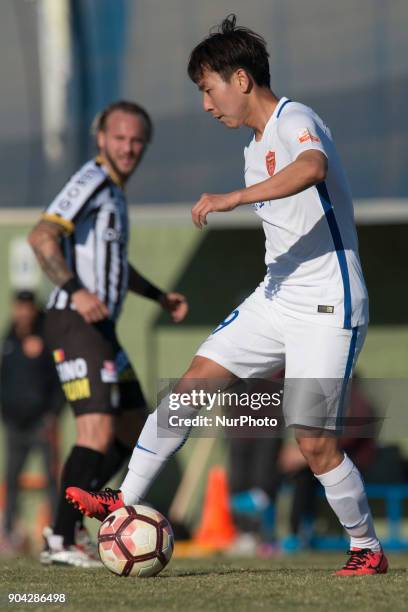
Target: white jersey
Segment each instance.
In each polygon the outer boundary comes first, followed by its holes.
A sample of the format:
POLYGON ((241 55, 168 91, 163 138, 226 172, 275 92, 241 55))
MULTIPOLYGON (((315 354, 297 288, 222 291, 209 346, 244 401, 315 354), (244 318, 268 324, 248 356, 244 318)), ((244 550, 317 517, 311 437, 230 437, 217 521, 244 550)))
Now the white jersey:
POLYGON ((267 297, 271 298, 289 314, 322 324, 350 329, 368 323, 368 298, 358 253, 358 246, 350 188, 336 150, 330 131, 312 109, 302 104, 281 98, 274 112, 267 123, 260 142, 253 139, 245 151, 245 181, 248 186, 264 181, 291 163, 303 152, 310 149, 321 151, 328 159, 328 171, 325 181, 291 197, 255 203, 253 207, 257 215, 262 219, 266 240, 266 258, 267 272, 263 285, 267 297))
MULTIPOLYGON (((129 234, 127 205, 122 187, 110 176, 100 157, 88 162, 73 176, 43 213, 42 218, 62 225, 66 231, 61 244, 66 262, 82 286, 98 296, 108 307, 110 319, 115 320, 119 315, 128 288, 128 258, 127 254, 129 234)), ((64 309, 72 307, 68 294, 57 286, 49 297, 48 308, 64 309)))

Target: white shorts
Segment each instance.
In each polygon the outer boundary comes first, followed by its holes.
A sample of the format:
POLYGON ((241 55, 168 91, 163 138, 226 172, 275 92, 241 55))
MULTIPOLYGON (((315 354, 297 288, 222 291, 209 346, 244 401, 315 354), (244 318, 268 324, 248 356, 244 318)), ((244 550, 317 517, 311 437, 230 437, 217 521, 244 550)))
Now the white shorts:
POLYGON ((277 306, 274 301, 265 298, 263 290, 259 287, 213 331, 197 351, 197 355, 213 360, 240 378, 269 378, 280 369, 285 368, 285 384, 283 410, 287 427, 293 425, 334 430, 341 430, 341 420, 345 406, 347 384, 365 340, 366 326, 346 329, 312 323, 289 315, 277 306))

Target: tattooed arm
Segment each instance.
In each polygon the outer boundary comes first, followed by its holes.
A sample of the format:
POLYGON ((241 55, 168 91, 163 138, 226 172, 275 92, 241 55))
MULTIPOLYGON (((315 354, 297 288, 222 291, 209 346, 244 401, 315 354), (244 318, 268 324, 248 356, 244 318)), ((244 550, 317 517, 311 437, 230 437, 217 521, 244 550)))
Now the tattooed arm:
POLYGON ((28 241, 31 246, 42 269, 52 283, 60 287, 70 280, 74 278, 74 275, 67 265, 60 246, 60 240, 65 231, 61 225, 45 220, 41 220, 31 231, 28 237, 28 241))
POLYGON ((69 268, 64 258, 60 244, 60 240, 65 231, 63 227, 56 223, 42 219, 31 231, 28 237, 28 241, 31 246, 42 269, 51 281, 54 284, 65 289, 70 294, 71 300, 79 314, 83 317, 86 322, 91 323, 96 322, 105 318, 109 315, 107 307, 95 294, 91 293, 85 288, 81 288, 73 273, 69 268))

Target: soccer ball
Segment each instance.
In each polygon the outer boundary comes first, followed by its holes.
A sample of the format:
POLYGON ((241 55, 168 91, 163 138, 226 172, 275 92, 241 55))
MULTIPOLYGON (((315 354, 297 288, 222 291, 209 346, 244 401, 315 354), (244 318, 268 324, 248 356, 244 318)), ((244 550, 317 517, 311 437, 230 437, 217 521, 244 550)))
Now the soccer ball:
POLYGON ((174 536, 170 525, 166 518, 153 508, 140 505, 122 507, 109 515, 101 524, 98 534, 98 548, 100 557, 105 566, 111 571, 121 576, 128 576, 149 577, 157 575, 168 563, 172 555, 174 544, 174 536))

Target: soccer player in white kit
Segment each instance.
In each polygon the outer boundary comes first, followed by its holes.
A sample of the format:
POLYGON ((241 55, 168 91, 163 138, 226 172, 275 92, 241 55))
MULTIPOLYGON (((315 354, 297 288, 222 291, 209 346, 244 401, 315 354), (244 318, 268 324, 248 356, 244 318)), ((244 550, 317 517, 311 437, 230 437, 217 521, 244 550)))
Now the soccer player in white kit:
MULTIPOLYGON (((286 425, 294 427, 299 447, 316 477, 324 487, 327 499, 350 538, 349 558, 337 575, 386 574, 388 563, 376 535, 361 475, 350 459, 339 449, 336 434, 341 426, 347 384, 364 341, 368 322, 368 298, 360 263, 350 190, 329 129, 315 112, 306 106, 283 97, 278 99, 271 90, 268 59, 265 42, 260 36, 245 28, 237 27, 235 16, 229 16, 222 23, 219 30, 202 41, 192 52, 188 68, 189 75, 202 92, 204 109, 229 128, 250 127, 255 134, 245 152, 245 188, 225 194, 203 194, 192 210, 193 223, 200 228, 206 225, 208 213, 231 211, 241 205, 251 205, 262 221, 266 242, 266 277, 256 290, 220 324, 198 350, 189 368, 178 384, 177 391, 192 390, 196 380, 223 379, 227 384, 239 378, 269 378, 284 366, 286 379, 284 409, 286 425), (318 407, 310 399, 316 389, 324 400, 318 407)), ((67 497, 84 512, 101 520, 118 507, 139 502, 166 461, 184 442, 189 432, 188 426, 169 433, 169 400, 167 395, 147 420, 133 453, 126 478, 118 491, 87 492, 73 487, 67 490, 67 497)), ((191 417, 198 413, 193 405, 182 407, 183 417, 191 417)))

